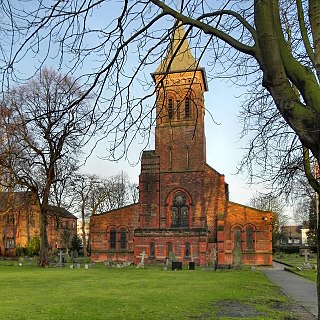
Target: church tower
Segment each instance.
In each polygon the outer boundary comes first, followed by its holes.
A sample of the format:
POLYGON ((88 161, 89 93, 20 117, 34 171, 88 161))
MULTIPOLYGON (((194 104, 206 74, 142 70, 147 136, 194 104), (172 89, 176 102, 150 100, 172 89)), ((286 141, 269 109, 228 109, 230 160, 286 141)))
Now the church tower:
POLYGON ((152 75, 156 86, 156 113, 155 150, 144 152, 141 161, 141 172, 139 184, 140 200, 139 229, 135 231, 136 247, 141 251, 147 238, 158 248, 157 256, 167 257, 171 250, 182 259, 191 255, 197 256, 198 261, 204 263, 207 244, 208 228, 207 224, 205 194, 206 156, 204 121, 205 110, 204 105, 204 93, 207 89, 205 70, 201 68, 191 52, 183 26, 179 24, 174 32, 170 48, 167 55, 152 75))
POLYGON ((204 69, 200 67, 198 63, 192 55, 185 33, 183 26, 180 24, 175 31, 168 54, 157 69, 153 75, 157 87, 156 108, 157 119, 156 122, 156 150, 157 154, 161 155, 160 168, 160 172, 177 172, 196 171, 203 170, 204 163, 206 162, 205 141, 204 124, 204 92, 207 91, 207 83, 204 69))

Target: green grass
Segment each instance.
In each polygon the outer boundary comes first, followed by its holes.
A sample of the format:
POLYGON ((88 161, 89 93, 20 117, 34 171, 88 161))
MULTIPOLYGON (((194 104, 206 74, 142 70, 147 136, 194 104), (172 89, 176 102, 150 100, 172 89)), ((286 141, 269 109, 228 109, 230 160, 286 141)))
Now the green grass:
POLYGON ((262 273, 248 269, 243 270, 213 271, 201 271, 199 267, 196 271, 164 271, 158 268, 138 269, 132 267, 120 269, 115 268, 109 269, 102 265, 96 265, 91 269, 48 268, 44 269, 27 266, 7 266, 0 264, 0 285, 1 319, 30 319, 34 320, 59 319, 67 320, 86 319, 118 319, 173 319, 177 320, 194 319, 234 319, 231 317, 215 316, 218 311, 217 302, 232 301, 253 306, 264 315, 241 319, 283 319, 289 313, 276 310, 275 305, 280 303, 285 306, 287 302, 286 297, 280 295, 277 287, 270 283, 262 273))
MULTIPOLYGON (((288 265, 288 269, 295 273, 300 275, 310 280, 315 281, 316 281, 317 277, 317 271, 316 269, 308 270, 307 269, 303 270, 302 271, 298 269, 298 267, 302 267, 305 260, 304 256, 300 256, 299 254, 289 254, 281 253, 279 254, 274 254, 273 258, 274 260, 285 264, 288 265)), ((309 259, 309 263, 313 266, 317 264, 317 261, 316 254, 312 254, 310 258, 309 259)))

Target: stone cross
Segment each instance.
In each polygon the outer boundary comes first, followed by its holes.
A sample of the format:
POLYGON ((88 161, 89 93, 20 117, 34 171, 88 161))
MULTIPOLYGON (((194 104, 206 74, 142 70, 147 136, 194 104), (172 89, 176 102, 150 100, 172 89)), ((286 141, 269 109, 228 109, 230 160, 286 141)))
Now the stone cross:
POLYGON ((304 249, 306 250, 303 250, 302 255, 304 255, 304 261, 303 268, 306 269, 310 269, 312 268, 308 260, 308 259, 310 255, 310 253, 308 249, 304 249))
POLYGON ((144 261, 147 256, 146 255, 145 251, 142 251, 141 256, 140 254, 141 258, 141 262, 138 264, 137 268, 145 268, 145 263, 144 261))
POLYGON ((144 261, 146 256, 146 254, 144 250, 141 254, 141 263, 140 261, 141 265, 144 265, 144 261))
POLYGON ((59 254, 59 261, 61 265, 63 263, 62 258, 63 255, 62 250, 60 250, 58 256, 59 254))

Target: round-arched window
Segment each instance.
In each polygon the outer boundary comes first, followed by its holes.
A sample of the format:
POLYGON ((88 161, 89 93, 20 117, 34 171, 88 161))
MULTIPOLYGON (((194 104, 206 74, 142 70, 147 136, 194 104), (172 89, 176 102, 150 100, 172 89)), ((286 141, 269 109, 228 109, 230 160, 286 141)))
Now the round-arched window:
POLYGON ((185 193, 181 192, 178 192, 174 194, 171 208, 171 227, 188 227, 189 225, 189 207, 187 203, 187 197, 185 193))

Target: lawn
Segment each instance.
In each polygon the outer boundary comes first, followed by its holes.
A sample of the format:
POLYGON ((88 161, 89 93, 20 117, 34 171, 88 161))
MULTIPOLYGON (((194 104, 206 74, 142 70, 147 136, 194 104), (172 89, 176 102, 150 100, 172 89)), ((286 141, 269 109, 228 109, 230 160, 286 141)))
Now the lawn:
POLYGON ((42 319, 74 319, 95 319, 167 319, 183 320, 194 319, 236 319, 235 315, 237 310, 243 314, 242 319, 283 319, 290 314, 286 310, 290 310, 286 296, 280 295, 278 288, 266 279, 262 273, 250 269, 217 271, 203 271, 199 268, 194 271, 185 270, 179 271, 164 271, 159 268, 137 269, 133 267, 108 269, 103 265, 96 265, 91 269, 50 268, 44 269, 28 266, 10 266, 0 265, 0 285, 1 319, 42 319), (280 305, 282 311, 277 310, 280 305))
MULTIPOLYGON (((304 256, 300 256, 299 254, 295 254, 277 253, 278 254, 274 254, 273 259, 276 261, 286 264, 288 267, 288 269, 310 280, 315 281, 316 281, 317 277, 317 270, 314 268, 310 270, 306 269, 302 270, 300 270, 305 260, 304 256)), ((316 254, 313 253, 309 259, 309 261, 310 265, 314 267, 317 263, 317 261, 316 254)))

